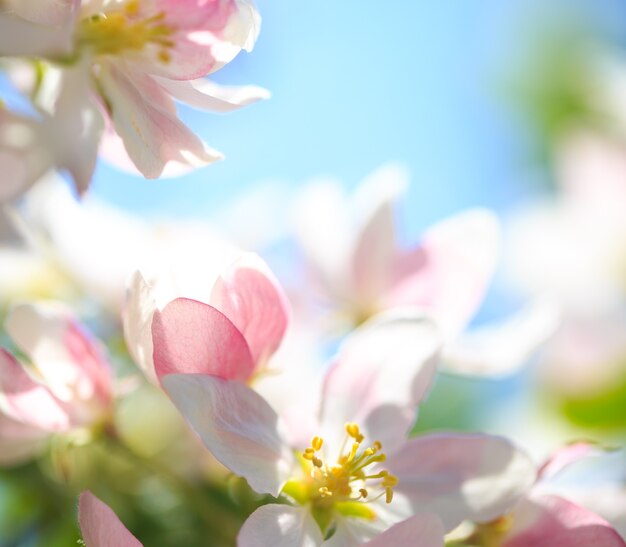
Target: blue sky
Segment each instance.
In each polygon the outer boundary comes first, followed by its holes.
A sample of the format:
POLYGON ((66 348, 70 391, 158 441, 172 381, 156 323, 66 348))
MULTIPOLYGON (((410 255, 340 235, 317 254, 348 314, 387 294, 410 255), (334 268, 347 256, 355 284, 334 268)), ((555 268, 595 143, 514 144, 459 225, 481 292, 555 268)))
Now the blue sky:
POLYGON ((363 175, 390 159, 406 163, 414 174, 406 213, 410 231, 416 231, 437 218, 470 205, 485 205, 501 210, 522 197, 524 173, 519 171, 524 139, 501 95, 503 79, 538 26, 575 15, 600 22, 607 32, 620 33, 619 21, 626 21, 626 6, 618 0, 551 0, 549 9, 543 0, 439 0, 337 1, 257 0, 264 24, 255 52, 242 55, 215 76, 222 83, 255 83, 269 88, 273 99, 229 115, 209 115, 181 108, 182 117, 214 147, 226 153, 227 160, 176 180, 145 181, 100 164, 94 183, 94 193, 125 208, 142 213, 203 216, 210 215, 260 181, 279 181, 292 187, 318 175, 333 174, 353 187, 363 175))

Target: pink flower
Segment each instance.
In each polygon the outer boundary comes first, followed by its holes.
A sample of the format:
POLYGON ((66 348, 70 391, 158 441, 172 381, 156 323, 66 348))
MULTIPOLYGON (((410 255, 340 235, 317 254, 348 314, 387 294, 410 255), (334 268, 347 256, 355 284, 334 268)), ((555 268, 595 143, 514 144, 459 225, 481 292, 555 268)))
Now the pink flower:
MULTIPOLYGON (((162 288, 158 283, 149 284, 139 272, 132 279, 124 319, 125 334, 129 350, 148 377, 154 380, 170 373, 201 373, 249 381, 266 367, 269 358, 277 349, 285 333, 289 319, 289 305, 281 288, 263 261, 253 253, 245 253, 225 267, 217 267, 214 282, 207 278, 203 279, 202 292, 182 286, 166 292, 165 298, 159 298, 163 306, 157 307, 157 299, 162 288), (175 298, 189 295, 205 300, 207 304, 188 298, 175 298)), ((226 258, 232 257, 232 252, 226 252, 226 258)))
MULTIPOLYGON (((228 112, 267 97, 267 91, 257 87, 223 87, 205 80, 205 76, 217 70, 230 61, 241 49, 252 50, 261 22, 252 3, 247 0, 115 0, 85 0, 79 2, 52 3, 38 14, 29 1, 25 6, 0 12, 0 56, 37 56, 40 80, 24 91, 29 93, 36 108, 65 124, 66 116, 54 102, 61 89, 72 88, 73 103, 86 108, 98 123, 91 123, 82 136, 84 142, 77 156, 95 157, 98 146, 106 157, 120 166, 137 170, 148 178, 175 174, 221 159, 221 155, 208 147, 178 119, 174 100, 181 101, 196 108, 219 112, 228 112), (74 88, 65 81, 77 68, 82 71, 89 87, 74 88), (8 32, 9 40, 4 44, 3 24, 19 30, 8 32), (26 19, 38 15, 36 23, 26 19), (56 43, 48 44, 56 36, 56 43)), ((85 191, 94 166, 91 160, 88 172, 73 173, 78 191, 85 191)))
POLYGON ((80 494, 78 512, 80 527, 86 547, 141 547, 141 543, 130 533, 115 514, 110 507, 96 497, 88 490, 80 494))
POLYGON ((508 514, 488 523, 478 526, 478 537, 490 545, 501 547, 525 547, 530 545, 540 547, 570 547, 594 545, 601 545, 605 547, 618 547, 626 544, 609 522, 591 511, 563 497, 551 493, 548 484, 552 478, 572 463, 591 454, 595 449, 587 443, 575 443, 557 451, 537 472, 538 480, 508 514))
POLYGON ((482 209, 466 211, 442 221, 427 229, 418 243, 407 248, 400 245, 394 220, 394 205, 408 185, 408 174, 398 165, 387 165, 374 172, 362 183, 350 199, 345 196, 340 186, 329 180, 310 185, 304 192, 296 207, 296 224, 299 241, 319 289, 316 303, 332 316, 345 319, 346 327, 357 324, 378 312, 404 306, 419 307, 436 320, 445 337, 444 362, 450 369, 464 373, 484 375, 506 374, 520 366, 555 328, 556 316, 553 308, 544 302, 532 305, 506 321, 486 326, 475 332, 464 332, 481 304, 496 267, 499 243, 499 223, 494 214, 482 209))
POLYGON ((6 322, 6 329, 16 345, 32 361, 29 366, 22 365, 9 351, 0 348, 0 446, 15 454, 15 461, 31 456, 42 445, 45 438, 54 433, 65 433, 77 429, 88 428, 101 424, 108 419, 112 403, 111 371, 101 347, 66 309, 54 304, 21 304, 12 310, 6 322))
MULTIPOLYGON (((374 545, 415 545, 415 537, 406 530, 424 531, 424 546, 442 545, 443 534, 464 519, 490 520, 509 509, 534 480, 534 470, 527 457, 502 438, 477 435, 432 435, 406 440, 414 420, 416 407, 425 396, 433 380, 440 341, 433 324, 416 313, 382 316, 360 327, 345 342, 325 376, 318 406, 309 410, 304 403, 313 385, 290 385, 287 389, 302 393, 303 408, 279 415, 263 397, 232 374, 164 374, 160 381, 178 409, 216 458, 233 472, 244 477, 255 491, 281 497, 287 504, 268 504, 256 510, 241 529, 238 542, 241 547, 260 545, 360 545, 372 540, 374 545)), ((155 350, 178 336, 178 347, 188 346, 197 352, 207 343, 192 340, 201 332, 190 319, 185 330, 167 323, 153 330, 155 350)), ((210 363, 223 363, 222 355, 239 352, 238 343, 223 337, 224 348, 212 349, 210 363)), ((184 372, 191 352, 175 353, 166 348, 169 362, 178 362, 178 369, 184 372)))

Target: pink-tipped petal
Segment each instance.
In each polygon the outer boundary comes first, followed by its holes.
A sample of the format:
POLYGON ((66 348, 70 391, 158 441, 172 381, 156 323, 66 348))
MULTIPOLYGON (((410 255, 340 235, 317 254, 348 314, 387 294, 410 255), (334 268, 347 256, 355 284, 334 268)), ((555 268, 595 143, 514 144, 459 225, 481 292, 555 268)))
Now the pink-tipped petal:
POLYGON ((149 75, 138 72, 130 74, 113 65, 102 67, 99 80, 110 103, 113 126, 123 142, 126 151, 136 168, 147 178, 156 178, 160 176, 168 164, 199 167, 218 160, 223 157, 213 152, 178 119, 173 101, 158 84, 149 75))
POLYGON ((290 311, 286 295, 264 262, 255 254, 246 254, 231 265, 229 269, 218 278, 214 286, 210 300, 211 305, 222 312, 237 328, 243 335, 250 350, 255 365, 263 364, 279 347, 288 324, 290 311))
POLYGON ((433 512, 442 519, 448 531, 465 519, 481 522, 490 521, 504 514, 525 494, 535 481, 536 473, 535 467, 528 457, 505 439, 484 435, 465 435, 437 434, 410 439, 402 448, 386 460, 385 467, 400 479, 394 491, 408 498, 415 512, 433 512))
POLYGON ((79 496, 78 517, 81 530, 86 547, 141 547, 142 545, 134 535, 130 533, 115 514, 110 507, 96 497, 90 491, 85 491, 79 496))
POLYGON ((392 450, 403 442, 416 416, 417 407, 428 391, 436 373, 436 359, 440 345, 439 333, 431 321, 412 311, 388 314, 372 320, 358 329, 346 340, 327 375, 323 386, 321 421, 325 436, 344 435, 343 427, 346 422, 357 422, 370 442, 378 439, 387 450, 392 450))
POLYGON ((13 419, 29 426, 48 431, 66 431, 72 426, 71 418, 66 407, 52 395, 47 388, 35 382, 13 356, 6 350, 0 347, 0 407, 4 413, 13 419))
POLYGON ((354 198, 354 207, 361 215, 352 254, 352 277, 354 285, 353 289, 356 300, 376 304, 381 300, 383 290, 389 285, 396 250, 394 212, 395 201, 408 185, 408 175, 406 169, 398 165, 388 164, 377 170, 361 184, 354 198))
POLYGON ((155 81, 173 97, 177 100, 198 109, 222 113, 230 112, 259 101, 270 97, 270 93, 266 89, 256 86, 222 86, 204 78, 195 80, 184 81, 155 77, 155 81))
POLYGON ((162 379, 163 386, 178 409, 206 446, 219 461, 235 473, 245 478, 253 489, 260 493, 267 493, 277 496, 290 475, 294 461, 292 454, 283 441, 284 427, 277 415, 267 402, 255 392, 241 383, 204 375, 175 374, 166 376, 162 379))
POLYGON ((427 310, 438 322, 448 338, 452 338, 463 330, 477 310, 491 280, 496 264, 499 242, 499 229, 496 217, 490 212, 483 210, 475 210, 460 214, 436 224, 425 233, 422 243, 417 249, 398 256, 395 266, 395 278, 389 287, 385 300, 386 306, 417 305, 427 310))
POLYGON ((442 522, 436 515, 427 513, 421 513, 409 518, 394 525, 372 540, 364 544, 363 547, 386 547, 390 546, 399 547, 443 547, 445 531, 442 522))
POLYGON ((531 497, 522 501, 516 508, 513 514, 512 527, 502 544, 502 547, 587 547, 591 546, 614 547, 624 547, 626 543, 609 523, 599 516, 586 509, 560 497, 543 495, 531 497))
POLYGON ((286 505, 269 504, 258 508, 244 523, 238 535, 237 542, 237 547, 319 547, 324 541, 319 527, 313 518, 308 507, 294 507, 286 505))
POLYGON ((153 360, 157 377, 162 378, 168 374, 189 374, 198 373, 212 375, 227 379, 247 381, 254 371, 254 363, 244 336, 223 313, 211 306, 191 299, 178 298, 169 303, 162 311, 156 311, 153 316, 152 330, 153 342, 153 360))

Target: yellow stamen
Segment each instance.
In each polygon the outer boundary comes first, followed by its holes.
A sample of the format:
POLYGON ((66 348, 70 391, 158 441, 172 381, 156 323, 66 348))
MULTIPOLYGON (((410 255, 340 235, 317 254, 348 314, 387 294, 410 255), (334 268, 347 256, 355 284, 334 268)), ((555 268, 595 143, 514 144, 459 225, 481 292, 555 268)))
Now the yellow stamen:
POLYGON ((164 21, 166 17, 164 12, 143 19, 139 18, 140 14, 140 2, 136 0, 128 1, 122 10, 97 14, 82 20, 77 31, 77 42, 79 47, 85 48, 98 55, 119 55, 128 51, 137 52, 144 50, 148 45, 156 46, 155 56, 158 61, 166 64, 171 61, 170 49, 175 45, 171 38, 175 29, 164 21))
POLYGON ((311 444, 312 448, 316 451, 318 451, 322 448, 323 444, 323 439, 320 437, 316 436, 312 439, 311 444))

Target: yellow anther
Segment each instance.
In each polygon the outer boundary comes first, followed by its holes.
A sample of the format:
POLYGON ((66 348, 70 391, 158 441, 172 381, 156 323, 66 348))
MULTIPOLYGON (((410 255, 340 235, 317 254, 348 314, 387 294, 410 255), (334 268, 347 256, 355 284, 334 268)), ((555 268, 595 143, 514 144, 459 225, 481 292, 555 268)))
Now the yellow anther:
POLYGON ((398 478, 391 474, 389 473, 383 477, 381 484, 385 487, 392 487, 397 485, 398 483, 398 478))
POLYGON ((158 59, 159 60, 165 64, 168 64, 171 60, 171 55, 165 50, 160 50, 157 55, 158 59))
POLYGON ((374 441, 373 445, 376 451, 378 451, 382 450, 382 444, 380 441, 376 440, 377 441, 374 441))
POLYGON ((375 452, 374 448, 366 448, 368 449, 364 450, 363 455, 367 457, 373 455, 375 452))
POLYGON ((136 15, 139 11, 139 1, 137 0, 130 0, 130 1, 126 3, 124 10, 128 15, 133 16, 131 15, 136 15))
POLYGON ((347 423, 345 427, 347 434, 351 437, 355 439, 360 435, 360 431, 359 426, 355 423, 347 423))
POLYGON ((387 504, 391 503, 391 502, 393 498, 393 489, 389 487, 385 489, 385 501, 387 504))
POLYGON ((316 451, 319 451, 322 447, 324 442, 322 438, 317 436, 316 436, 312 438, 311 444, 312 448, 316 451))
POLYGON ((311 449, 306 449, 304 453, 302 455, 303 458, 310 461, 314 459, 314 452, 312 451, 308 451, 311 449))

